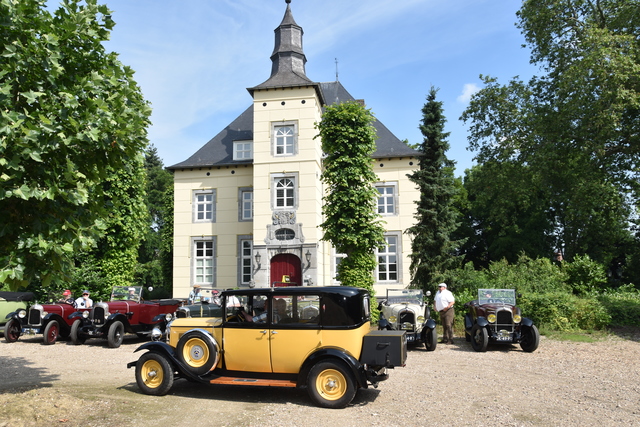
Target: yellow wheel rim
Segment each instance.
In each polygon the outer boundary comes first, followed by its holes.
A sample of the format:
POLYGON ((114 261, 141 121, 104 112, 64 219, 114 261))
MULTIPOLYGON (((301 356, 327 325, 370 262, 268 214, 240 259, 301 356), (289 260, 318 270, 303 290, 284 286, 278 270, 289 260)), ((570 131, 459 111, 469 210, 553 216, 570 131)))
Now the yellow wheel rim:
POLYGON ((204 366, 209 360, 210 356, 209 350, 206 344, 202 339, 198 338, 190 338, 185 344, 183 348, 183 354, 185 362, 191 367, 196 368, 204 366))
POLYGON ((328 369, 321 372, 316 379, 316 389, 323 398, 327 400, 339 400, 346 392, 347 382, 343 374, 337 370, 333 369, 328 369))
POLYGON ((159 387, 162 383, 164 379, 164 373, 161 365, 158 361, 154 360, 148 360, 142 365, 141 372, 141 376, 145 384, 150 388, 155 388, 159 387))

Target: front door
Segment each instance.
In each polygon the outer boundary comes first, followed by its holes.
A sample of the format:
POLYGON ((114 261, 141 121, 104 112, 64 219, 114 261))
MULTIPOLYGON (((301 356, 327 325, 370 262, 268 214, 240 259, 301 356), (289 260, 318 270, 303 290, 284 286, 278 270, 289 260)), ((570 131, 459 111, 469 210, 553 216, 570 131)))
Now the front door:
POLYGON ((271 264, 270 268, 271 272, 271 286, 277 287, 282 286, 302 286, 302 279, 301 262, 298 256, 291 254, 278 254, 271 259, 271 264))

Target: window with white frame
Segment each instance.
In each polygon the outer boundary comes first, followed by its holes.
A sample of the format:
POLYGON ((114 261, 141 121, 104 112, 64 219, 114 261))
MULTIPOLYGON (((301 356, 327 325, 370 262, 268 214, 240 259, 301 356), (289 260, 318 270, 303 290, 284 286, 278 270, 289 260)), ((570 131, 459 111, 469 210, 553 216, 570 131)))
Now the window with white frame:
POLYGON ((253 159, 253 141, 233 141, 233 160, 242 160, 253 159))
POLYGON ((392 215, 396 214, 396 204, 397 184, 379 184, 375 186, 378 191, 378 201, 377 205, 379 214, 384 216, 385 215, 392 215))
POLYGON ((250 188, 241 188, 239 192, 239 221, 249 221, 253 220, 253 190, 250 188))
POLYGON ((399 282, 399 257, 401 254, 399 250, 399 237, 396 235, 385 235, 385 245, 381 247, 377 248, 376 254, 378 263, 377 267, 376 278, 378 282, 399 282))
POLYGON ((295 178, 286 177, 284 178, 279 178, 274 181, 274 208, 277 209, 295 208, 295 178))
POLYGON ((192 284, 207 285, 215 285, 215 241, 212 237, 208 239, 193 239, 192 260, 192 284))
POLYGON ((296 150, 295 138, 295 126, 292 124, 285 124, 281 125, 274 125, 273 132, 274 156, 290 156, 294 155, 296 150))
POLYGON ((193 222, 215 222, 215 204, 216 194, 215 190, 196 190, 193 194, 193 222))
POLYGON ((340 282, 337 276, 338 276, 338 267, 341 262, 345 257, 346 259, 346 254, 340 253, 336 253, 334 248, 333 250, 332 248, 333 260, 333 264, 332 279, 334 283, 340 283, 340 282))
POLYGON ((252 239, 247 236, 241 236, 239 239, 239 280, 241 284, 245 285, 249 285, 252 279, 253 259, 252 254, 253 256, 252 239))

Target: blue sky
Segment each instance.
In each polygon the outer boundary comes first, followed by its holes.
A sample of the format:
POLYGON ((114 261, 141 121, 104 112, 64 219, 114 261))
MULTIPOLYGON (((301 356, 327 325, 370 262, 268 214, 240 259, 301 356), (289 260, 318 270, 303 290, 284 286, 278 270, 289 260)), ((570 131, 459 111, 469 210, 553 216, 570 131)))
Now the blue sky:
MULTIPOLYGON (((460 175, 473 164, 473 153, 467 150, 467 129, 459 119, 471 93, 480 86, 479 74, 495 76, 504 84, 515 75, 527 80, 536 70, 529 63, 529 49, 521 47, 525 40, 515 25, 519 0, 292 0, 291 6, 294 18, 304 31, 303 46, 307 58, 306 73, 310 79, 320 82, 335 81, 337 59, 339 80, 355 98, 364 99, 368 108, 398 137, 416 143, 422 141, 419 126, 427 93, 432 85, 439 88, 438 100, 443 101, 451 148, 447 156, 457 163, 456 175, 460 175)), ((112 10, 116 24, 106 48, 118 52, 122 62, 136 70, 135 78, 153 109, 150 137, 166 167, 183 161, 213 137, 252 103, 246 88, 262 83, 270 74, 275 28, 280 24, 286 8, 285 0, 100 0, 112 10)))

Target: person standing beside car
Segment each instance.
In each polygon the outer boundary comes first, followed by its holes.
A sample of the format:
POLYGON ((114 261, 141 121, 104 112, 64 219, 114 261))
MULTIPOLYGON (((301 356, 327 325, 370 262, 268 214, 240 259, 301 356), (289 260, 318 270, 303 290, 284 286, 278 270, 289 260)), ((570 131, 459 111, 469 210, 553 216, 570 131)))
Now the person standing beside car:
POLYGON ((78 308, 91 308, 93 304, 93 302, 89 297, 90 293, 88 290, 84 290, 82 294, 82 297, 80 297, 75 301, 77 309, 78 308))
POLYGON ((438 286, 439 289, 434 298, 434 302, 435 310, 440 313, 440 317, 443 328, 443 336, 442 343, 453 344, 453 326, 455 314, 454 309, 455 298, 452 293, 447 288, 447 283, 440 283, 438 286))

